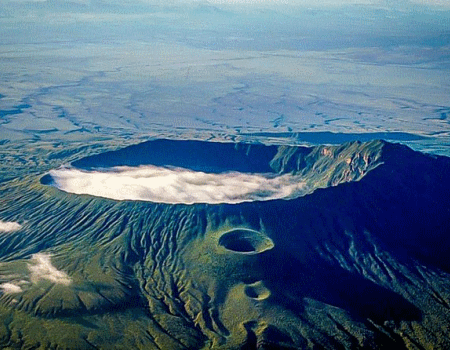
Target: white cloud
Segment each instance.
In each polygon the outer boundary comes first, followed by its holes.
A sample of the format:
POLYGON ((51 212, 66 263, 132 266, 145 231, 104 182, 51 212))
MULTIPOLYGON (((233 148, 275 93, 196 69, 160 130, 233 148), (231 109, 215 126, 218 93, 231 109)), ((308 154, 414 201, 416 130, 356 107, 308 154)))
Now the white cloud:
POLYGON ((13 294, 22 292, 22 288, 12 283, 2 283, 4 284, 0 284, 0 288, 3 292, 5 294, 13 294))
POLYGON ((54 283, 59 284, 68 285, 71 283, 71 279, 69 277, 66 273, 55 268, 51 263, 49 254, 37 253, 32 256, 31 261, 28 266, 31 273, 30 278, 31 282, 36 283, 41 280, 47 280, 54 283))
POLYGON ((202 203, 218 204, 223 203, 236 203, 260 200, 266 200, 283 198, 295 196, 304 190, 305 185, 298 176, 288 174, 280 176, 271 176, 260 174, 248 174, 235 172, 219 174, 207 173, 178 168, 167 168, 151 166, 141 166, 139 167, 118 167, 100 171, 84 171, 72 168, 62 168, 49 172, 54 182, 54 186, 66 192, 78 194, 86 194, 118 200, 138 200, 174 204, 181 203, 185 204, 202 203))
POLYGON ((0 232, 12 232, 20 230, 22 227, 21 225, 16 222, 5 222, 1 220, 0 221, 0 232))

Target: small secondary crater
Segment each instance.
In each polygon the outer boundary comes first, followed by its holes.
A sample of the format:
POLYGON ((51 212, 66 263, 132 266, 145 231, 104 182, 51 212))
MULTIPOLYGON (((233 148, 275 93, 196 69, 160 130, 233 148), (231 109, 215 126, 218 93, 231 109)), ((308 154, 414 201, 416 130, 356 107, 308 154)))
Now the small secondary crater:
POLYGON ((218 244, 229 250, 237 253, 246 254, 254 254, 261 253, 274 247, 274 243, 270 238, 263 234, 259 232, 253 230, 247 229, 235 229, 224 233, 220 238, 218 244))
POLYGON ((245 287, 244 292, 248 297, 257 300, 262 300, 267 299, 270 295, 271 294, 269 289, 267 289, 262 281, 257 281, 256 283, 250 284, 245 287))

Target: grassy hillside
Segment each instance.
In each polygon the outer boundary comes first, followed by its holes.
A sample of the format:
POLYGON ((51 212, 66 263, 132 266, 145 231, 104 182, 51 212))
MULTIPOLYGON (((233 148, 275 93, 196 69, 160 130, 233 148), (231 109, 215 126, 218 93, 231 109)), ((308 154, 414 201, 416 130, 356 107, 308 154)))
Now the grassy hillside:
POLYGON ((21 229, 0 234, 0 348, 36 348, 99 349, 114 348, 162 349, 381 348, 449 348, 450 265, 447 260, 450 244, 447 233, 450 213, 449 159, 416 153, 405 147, 378 141, 311 148, 279 146, 219 144, 164 140, 146 143, 115 152, 81 159, 96 150, 82 149, 72 153, 38 153, 34 170, 0 183, 0 221, 20 223, 21 229), (173 205, 133 201, 116 201, 84 195, 69 194, 42 183, 41 179, 51 167, 75 160, 72 165, 82 167, 122 165, 131 160, 136 164, 152 164, 193 167, 216 172, 228 171, 290 173, 302 175, 310 184, 309 191, 295 199, 235 204, 173 205))

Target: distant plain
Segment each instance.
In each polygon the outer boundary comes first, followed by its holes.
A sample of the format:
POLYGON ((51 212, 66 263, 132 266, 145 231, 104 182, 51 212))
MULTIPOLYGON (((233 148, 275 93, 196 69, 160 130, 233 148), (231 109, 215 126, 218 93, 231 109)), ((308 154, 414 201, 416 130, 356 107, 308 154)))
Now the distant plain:
POLYGON ((156 5, 111 4, 105 9, 96 2, 78 4, 61 2, 5 3, 0 21, 0 141, 52 142, 95 141, 104 138, 128 138, 169 137, 210 138, 265 139, 251 136, 257 133, 306 132, 362 133, 405 132, 431 137, 433 142, 416 143, 418 148, 448 155, 450 112, 450 41, 448 31, 449 9, 401 2, 392 8, 381 4, 368 6, 351 5, 312 8, 280 6, 262 3, 258 6, 203 3, 156 5))

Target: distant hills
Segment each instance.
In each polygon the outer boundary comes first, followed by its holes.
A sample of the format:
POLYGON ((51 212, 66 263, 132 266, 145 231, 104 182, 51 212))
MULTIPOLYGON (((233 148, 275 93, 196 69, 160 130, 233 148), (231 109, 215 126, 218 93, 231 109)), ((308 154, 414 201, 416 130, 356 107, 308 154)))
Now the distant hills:
POLYGON ((52 179, 44 173, 1 183, 0 220, 19 223, 22 228, 13 232, 0 232, 0 347, 15 349, 36 348, 103 349, 110 348, 163 349, 286 349, 320 348, 333 349, 393 348, 397 349, 450 348, 450 304, 449 221, 450 217, 450 158, 417 153, 404 146, 383 141, 351 142, 334 146, 303 147, 163 140, 155 140, 114 151, 82 158, 72 163, 73 167, 88 170, 117 166, 153 165, 179 167, 213 173, 240 172, 302 175, 311 185, 310 191, 296 198, 231 204, 166 204, 138 201, 120 201, 63 192, 49 185, 52 179))

